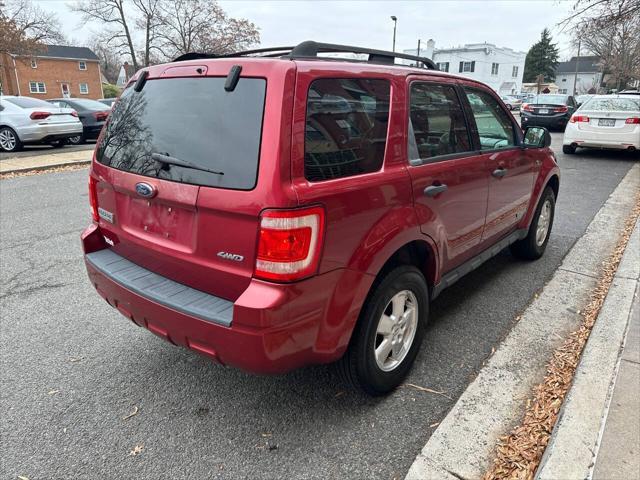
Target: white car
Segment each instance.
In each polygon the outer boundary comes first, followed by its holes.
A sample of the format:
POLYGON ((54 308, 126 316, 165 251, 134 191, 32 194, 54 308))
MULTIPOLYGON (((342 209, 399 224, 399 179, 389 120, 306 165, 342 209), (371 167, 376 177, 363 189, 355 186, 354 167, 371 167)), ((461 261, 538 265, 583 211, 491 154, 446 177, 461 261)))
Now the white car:
POLYGON ((0 96, 0 151, 11 152, 20 150, 23 144, 37 144, 48 143, 55 147, 60 147, 66 144, 68 138, 82 134, 83 128, 77 114, 74 109, 57 107, 43 100, 22 96, 0 96))
POLYGON ((577 147, 600 148, 635 151, 640 149, 640 97, 632 95, 595 95, 584 103, 571 117, 564 133, 563 150, 565 154, 574 154, 577 147))

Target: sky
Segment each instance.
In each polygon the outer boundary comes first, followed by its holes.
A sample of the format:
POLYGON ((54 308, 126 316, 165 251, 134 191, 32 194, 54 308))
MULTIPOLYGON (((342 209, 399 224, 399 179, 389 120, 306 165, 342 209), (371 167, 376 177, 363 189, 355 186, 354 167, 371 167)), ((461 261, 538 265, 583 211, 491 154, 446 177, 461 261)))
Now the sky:
MULTIPOLYGON (((220 0, 219 4, 230 16, 249 19, 260 28, 261 47, 294 45, 305 40, 311 40, 391 50, 393 34, 392 14, 397 17, 396 50, 416 48, 419 38, 424 43, 429 39, 435 40, 436 49, 462 45, 466 43, 480 43, 485 42, 526 52, 539 38, 543 28, 548 27, 559 47, 561 61, 576 54, 570 42, 570 36, 557 25, 571 9, 576 0, 517 0, 487 1, 479 0, 451 1, 440 0, 384 1, 344 0, 340 1, 304 0, 220 0)), ((75 0, 32 0, 45 10, 56 12, 67 37, 83 44, 90 36, 92 31, 99 31, 100 25, 91 23, 83 27, 79 15, 70 11, 68 7, 75 0)))

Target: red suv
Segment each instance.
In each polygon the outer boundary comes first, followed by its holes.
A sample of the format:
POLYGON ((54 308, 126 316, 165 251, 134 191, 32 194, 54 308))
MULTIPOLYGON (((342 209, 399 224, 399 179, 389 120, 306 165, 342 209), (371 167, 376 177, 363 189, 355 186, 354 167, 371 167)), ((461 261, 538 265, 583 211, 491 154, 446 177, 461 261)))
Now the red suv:
POLYGON ((98 293, 130 320, 171 342, 199 352, 220 363, 259 373, 279 373, 310 364, 336 362, 346 379, 371 394, 384 394, 400 383, 414 361, 425 333, 430 301, 452 283, 508 246, 519 258, 538 259, 545 251, 552 225, 560 177, 547 130, 537 126, 523 132, 495 92, 479 82, 437 71, 431 60, 402 54, 304 41, 296 47, 257 50, 226 56, 192 54, 138 72, 116 103, 96 147, 88 182, 93 222, 82 235, 87 271, 98 293), (349 51, 364 60, 329 57, 318 54, 349 51), (394 64, 395 57, 413 61, 416 66, 394 64))

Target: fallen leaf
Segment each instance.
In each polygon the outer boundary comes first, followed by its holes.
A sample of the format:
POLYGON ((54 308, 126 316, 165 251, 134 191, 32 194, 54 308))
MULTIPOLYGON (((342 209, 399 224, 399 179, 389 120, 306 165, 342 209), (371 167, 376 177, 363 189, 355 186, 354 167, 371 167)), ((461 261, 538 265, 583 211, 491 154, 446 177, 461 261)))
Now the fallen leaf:
POLYGON ((263 432, 262 435, 264 437, 271 437, 272 435, 272 433, 270 432, 263 432))
POLYGON ((341 396, 345 393, 344 391, 340 391, 336 393, 334 397, 335 398, 337 398, 341 396))
POLYGON ((25 476, 18 475, 18 477, 17 475, 18 480, 29 480, 29 478, 25 476))
POLYGON ((82 359, 82 357, 73 357, 69 358, 69 360, 71 363, 75 363, 81 361, 82 359))
POLYGON ((439 425, 440 422, 437 422, 432 424, 428 427, 433 428, 439 425))
POLYGON ((129 454, 129 456, 136 456, 142 452, 144 448, 144 444, 137 444, 129 454))
POLYGON ((128 419, 138 414, 139 410, 137 406, 134 405, 132 412, 130 413, 126 416, 122 418, 123 421, 128 419))
POLYGON ((59 390, 50 390, 48 393, 48 395, 53 395, 59 393, 59 390))

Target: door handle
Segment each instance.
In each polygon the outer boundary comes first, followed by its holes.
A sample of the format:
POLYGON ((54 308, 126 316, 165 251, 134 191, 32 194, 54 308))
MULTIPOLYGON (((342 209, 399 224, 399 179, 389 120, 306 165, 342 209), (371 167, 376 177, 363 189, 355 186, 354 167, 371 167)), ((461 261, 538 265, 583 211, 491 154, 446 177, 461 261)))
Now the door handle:
POLYGON ((501 178, 505 176, 506 175, 508 170, 502 167, 500 167, 492 172, 492 175, 497 178, 501 178))
POLYGON ((426 196, 433 197, 447 190, 448 189, 447 185, 443 184, 439 184, 441 185, 432 185, 424 189, 424 193, 426 196))

